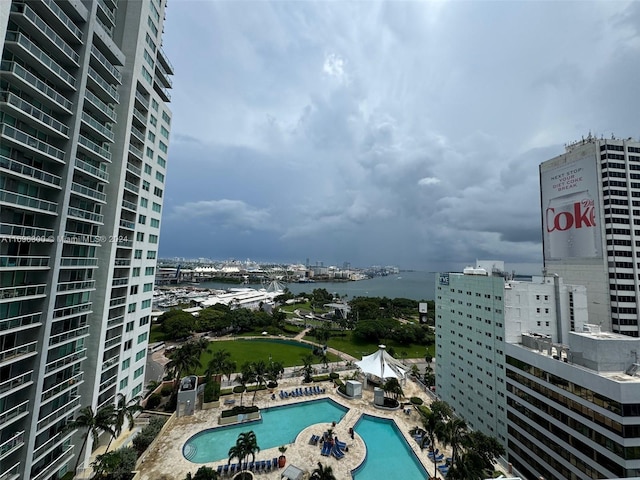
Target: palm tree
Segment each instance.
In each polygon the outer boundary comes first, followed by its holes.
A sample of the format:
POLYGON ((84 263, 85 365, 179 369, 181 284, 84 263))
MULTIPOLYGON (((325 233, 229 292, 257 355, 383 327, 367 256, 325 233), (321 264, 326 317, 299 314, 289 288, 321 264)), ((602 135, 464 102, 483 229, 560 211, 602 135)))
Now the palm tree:
POLYGON ((384 392, 391 394, 392 398, 397 401, 399 397, 404 395, 403 390, 397 378, 388 378, 382 387, 384 392))
POLYGON ((174 393, 177 393, 180 379, 187 374, 193 373, 197 368, 201 366, 199 358, 201 353, 202 344, 198 344, 197 342, 188 342, 178 349, 172 354, 170 362, 166 366, 167 370, 170 372, 174 382, 174 393))
POLYGON ((242 387, 241 397, 241 401, 240 405, 242 406, 243 402, 243 396, 246 389, 247 384, 254 382, 254 376, 251 363, 245 362, 242 367, 240 373, 235 377, 235 382, 240 384, 242 387))
POLYGON ((310 477, 310 480, 337 480, 332 471, 332 467, 330 466, 325 467, 322 463, 318 462, 318 468, 314 469, 310 477))
POLYGON ((465 442, 468 429, 466 422, 459 418, 453 418, 447 422, 442 430, 442 442, 445 446, 450 444, 452 448, 452 462, 456 464, 460 456, 459 452, 463 446, 465 442))
POLYGON ((312 376, 313 370, 312 365, 314 358, 312 354, 303 354, 302 357, 303 366, 302 370, 304 374, 304 379, 302 380, 306 383, 312 382, 312 376))
POLYGON ((114 413, 113 434, 107 446, 105 453, 109 450, 110 445, 113 439, 119 436, 126 420, 128 421, 128 425, 130 432, 133 428, 134 424, 134 418, 135 414, 143 410, 139 403, 141 398, 137 396, 127 401, 125 395, 120 392, 117 396, 115 409, 114 413))
POLYGON ((95 415, 91 406, 84 407, 80 410, 78 415, 75 420, 66 425, 65 430, 75 430, 86 429, 83 442, 80 450, 78 454, 74 470, 76 472, 82 457, 82 453, 85 448, 89 435, 92 435, 94 444, 98 443, 100 432, 105 431, 113 437, 114 433, 111 427, 114 423, 115 409, 114 405, 110 404, 96 410, 95 415))
POLYGON ((252 406, 255 402, 255 399, 257 391, 260 387, 266 383, 267 377, 267 364, 262 360, 252 363, 252 374, 254 381, 258 384, 258 388, 255 389, 252 401, 252 406))
POLYGON ((224 349, 214 351, 211 359, 208 364, 206 372, 207 378, 217 374, 223 374, 231 362, 231 355, 228 351, 224 349))
POLYGON ((236 441, 236 444, 229 449, 228 456, 229 456, 228 463, 229 465, 234 458, 237 458, 240 464, 241 471, 244 471, 244 465, 249 457, 251 455, 251 461, 255 461, 255 454, 259 452, 260 448, 257 443, 257 439, 255 433, 252 431, 240 433, 236 441))
MULTIPOLYGON (((436 439, 443 438, 443 430, 445 422, 451 415, 451 409, 447 403, 442 401, 433 401, 427 414, 421 411, 422 417, 422 423, 426 433, 425 437, 430 441, 431 446, 435 448, 436 439)), ((437 465, 434 468, 434 477, 437 477, 437 465)), ((423 447, 426 439, 421 446, 423 447)))

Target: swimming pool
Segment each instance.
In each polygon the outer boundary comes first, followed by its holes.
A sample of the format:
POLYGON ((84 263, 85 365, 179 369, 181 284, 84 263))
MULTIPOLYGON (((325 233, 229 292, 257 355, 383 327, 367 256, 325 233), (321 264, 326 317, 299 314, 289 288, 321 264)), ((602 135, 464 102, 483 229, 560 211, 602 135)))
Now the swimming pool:
POLYGON ((429 478, 429 475, 411 448, 393 420, 380 418, 369 415, 363 414, 355 425, 354 429, 362 438, 366 445, 367 451, 365 461, 351 473, 354 480, 362 479, 367 480, 386 480, 390 478, 409 479, 420 479, 429 478))
POLYGON ((237 425, 212 428, 198 433, 188 439, 183 448, 183 454, 186 459, 194 463, 204 463, 213 462, 228 458, 229 448, 235 444, 239 433, 253 430, 256 435, 259 448, 263 450, 291 443, 303 429, 313 424, 327 422, 339 422, 349 409, 330 399, 325 398, 265 409, 261 410, 262 419, 237 425))

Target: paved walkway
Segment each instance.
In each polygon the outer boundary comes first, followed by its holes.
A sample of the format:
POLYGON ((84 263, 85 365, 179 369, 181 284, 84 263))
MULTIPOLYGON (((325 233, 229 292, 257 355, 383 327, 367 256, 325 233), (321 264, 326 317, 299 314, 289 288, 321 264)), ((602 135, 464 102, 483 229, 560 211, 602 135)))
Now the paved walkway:
MULTIPOLYGON (((430 474, 434 473, 434 465, 407 432, 420 423, 419 415, 414 409, 408 416, 403 410, 391 411, 383 411, 373 407, 373 390, 364 390, 362 399, 346 399, 338 394, 334 388, 327 388, 326 393, 309 398, 328 397, 351 409, 333 429, 341 440, 347 442, 349 450, 344 459, 338 460, 333 457, 322 457, 318 446, 309 445, 309 439, 312 434, 320 435, 332 425, 324 424, 311 425, 298 434, 296 441, 288 446, 286 453, 287 465, 292 464, 306 471, 308 477, 319 462, 332 467, 335 477, 342 480, 351 478, 351 471, 364 460, 366 453, 366 446, 357 433, 352 441, 347 433, 363 412, 383 417, 394 419, 411 447, 430 474)), ((194 434, 202 430, 218 426, 218 418, 221 408, 203 411, 198 410, 194 416, 184 417, 175 419, 158 440, 151 451, 147 452, 139 468, 139 480, 183 480, 188 472, 194 473, 201 465, 192 463, 183 456, 182 449, 186 441, 194 434)), ((296 403, 299 399, 280 399, 272 400, 268 391, 260 391, 256 397, 256 404, 262 408, 281 404, 296 403)), ((416 384, 409 380, 403 387, 406 397, 419 396, 428 403, 430 397, 416 384)), ((286 390, 300 386, 300 377, 281 381, 278 388, 286 390)), ((267 480, 279 480, 282 469, 269 472, 257 473, 255 477, 267 480)), ((280 455, 277 448, 260 450, 257 459, 271 459, 280 455)), ((225 464, 226 460, 205 464, 214 468, 221 464, 225 464)), ((329 383, 322 384, 328 387, 329 383)))

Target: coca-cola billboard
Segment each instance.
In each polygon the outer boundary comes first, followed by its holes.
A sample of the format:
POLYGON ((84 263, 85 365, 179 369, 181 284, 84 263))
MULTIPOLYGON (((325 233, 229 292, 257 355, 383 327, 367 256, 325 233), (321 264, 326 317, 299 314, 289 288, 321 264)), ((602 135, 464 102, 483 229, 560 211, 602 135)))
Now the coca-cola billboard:
POLYGON ((541 165, 540 173, 541 177, 542 214, 543 230, 544 256, 545 260, 558 260, 568 258, 597 258, 602 256, 602 248, 598 210, 597 171, 595 157, 586 157, 579 160, 558 164, 554 162, 541 165))

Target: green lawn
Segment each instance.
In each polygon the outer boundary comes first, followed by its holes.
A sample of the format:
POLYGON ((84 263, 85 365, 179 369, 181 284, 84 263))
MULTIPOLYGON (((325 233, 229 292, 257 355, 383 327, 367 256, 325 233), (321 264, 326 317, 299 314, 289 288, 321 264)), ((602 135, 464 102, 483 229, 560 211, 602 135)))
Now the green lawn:
MULTIPOLYGON (((268 363, 270 354, 273 361, 279 361, 286 367, 302 365, 301 356, 312 353, 312 347, 292 340, 282 339, 259 339, 249 340, 237 339, 239 340, 219 341, 211 342, 209 349, 211 351, 202 355, 200 359, 202 367, 198 369, 197 374, 204 374, 206 367, 212 356, 212 352, 216 350, 224 349, 231 354, 231 359, 236 362, 238 371, 243 363, 263 360, 268 363)), ((330 362, 338 361, 340 359, 336 356, 329 353, 328 357, 330 362)), ((315 357, 315 362, 320 363, 319 357, 315 357)))
MULTIPOLYGON (((378 349, 378 344, 370 342, 365 342, 352 338, 352 332, 347 331, 345 337, 331 337, 328 342, 328 346, 349 354, 359 359, 363 356, 373 353, 378 349)), ((388 342, 384 344, 388 347, 393 347, 396 357, 399 358, 402 351, 406 353, 405 358, 424 358, 427 352, 434 357, 435 345, 428 348, 424 345, 412 345, 410 346, 400 345, 393 342, 388 342)), ((310 340, 316 340, 312 337, 309 337, 310 340)))

